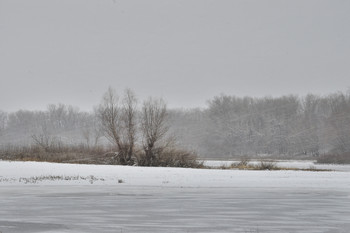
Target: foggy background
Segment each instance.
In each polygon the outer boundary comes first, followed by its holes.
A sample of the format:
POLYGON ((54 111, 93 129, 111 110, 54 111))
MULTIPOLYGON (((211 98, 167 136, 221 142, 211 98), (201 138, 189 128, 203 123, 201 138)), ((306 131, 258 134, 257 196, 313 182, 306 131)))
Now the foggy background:
POLYGON ((49 103, 64 103, 76 106, 85 111, 90 111, 94 105, 98 104, 103 93, 109 85, 120 92, 127 87, 132 88, 141 100, 149 96, 160 96, 166 99, 170 108, 179 108, 206 107, 206 101, 214 96, 224 93, 230 95, 260 97, 268 95, 275 96, 290 94, 306 95, 307 93, 324 94, 347 90, 350 70, 350 30, 348 29, 350 20, 350 2, 345 0, 330 1, 318 0, 301 0, 291 1, 269 0, 265 1, 199 0, 152 0, 148 1, 98 0, 0 0, 0 109, 7 111, 16 111, 20 109, 45 109, 49 103))
POLYGON ((135 92, 140 104, 149 96, 161 97, 166 100, 169 112, 170 133, 176 135, 183 146, 207 157, 230 157, 248 155, 316 156, 326 153, 341 153, 350 151, 350 94, 349 90, 350 58, 349 1, 296 0, 292 1, 269 0, 265 1, 215 0, 154 0, 148 1, 98 0, 0 0, 0 146, 19 145, 30 145, 34 138, 46 137, 70 145, 103 145, 107 143, 99 130, 98 118, 93 110, 99 103, 103 94, 110 85, 121 95, 126 87, 131 88, 135 92))

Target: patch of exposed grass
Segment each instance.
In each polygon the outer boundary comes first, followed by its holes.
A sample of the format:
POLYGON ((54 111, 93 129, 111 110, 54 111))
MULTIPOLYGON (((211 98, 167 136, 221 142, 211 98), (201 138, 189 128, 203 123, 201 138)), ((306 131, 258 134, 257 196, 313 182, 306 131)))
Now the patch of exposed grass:
POLYGON ((86 177, 80 176, 56 176, 48 175, 46 176, 37 176, 26 178, 22 177, 18 179, 19 182, 27 184, 28 183, 33 184, 44 181, 75 181, 82 180, 90 182, 92 184, 97 181, 104 181, 104 179, 102 178, 98 178, 92 175, 86 177))
POLYGON ((227 166, 225 165, 220 166, 219 169, 227 169, 246 170, 266 170, 275 171, 279 170, 294 171, 311 171, 318 172, 327 171, 331 171, 333 170, 325 169, 317 169, 316 167, 312 166, 308 168, 299 168, 287 167, 283 167, 277 166, 276 162, 270 161, 261 161, 261 162, 257 164, 253 164, 244 162, 245 163, 239 162, 233 163, 227 166))

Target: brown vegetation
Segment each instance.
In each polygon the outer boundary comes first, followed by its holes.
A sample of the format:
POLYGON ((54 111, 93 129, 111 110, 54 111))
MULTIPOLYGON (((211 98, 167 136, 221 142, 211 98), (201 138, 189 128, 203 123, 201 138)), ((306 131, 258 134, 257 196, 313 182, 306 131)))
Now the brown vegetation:
POLYGON ((329 154, 321 156, 317 159, 317 162, 320 163, 325 163, 342 164, 350 164, 350 152, 346 152, 348 153, 333 154, 329 154))
MULTIPOLYGON (((21 161, 32 161, 49 162, 66 163, 89 164, 124 165, 124 160, 119 155, 116 148, 111 146, 110 147, 104 146, 85 146, 87 145, 71 146, 65 145, 61 143, 53 144, 48 147, 43 147, 39 145, 23 146, 21 147, 8 145, 0 150, 0 159, 4 160, 21 161)), ((194 152, 190 152, 174 148, 167 148, 163 151, 155 155, 156 156, 151 165, 145 164, 146 158, 144 151, 140 150, 134 153, 135 159, 135 165, 144 166, 184 167, 188 167, 197 168, 201 166, 201 164, 197 162, 197 156, 194 152)))
POLYGON ((318 169, 314 167, 304 168, 295 168, 283 167, 277 166, 276 162, 272 161, 259 161, 261 162, 257 164, 253 164, 246 161, 248 160, 241 160, 243 161, 232 163, 231 165, 227 166, 224 165, 218 168, 223 169, 229 169, 248 170, 266 170, 275 171, 279 170, 294 171, 330 171, 332 170, 322 169, 318 169))
POLYGON ((0 150, 0 159, 7 160, 34 161, 56 162, 61 163, 72 163, 95 164, 113 164, 115 160, 115 154, 112 152, 113 148, 104 147, 100 146, 90 147, 83 145, 73 146, 69 146, 61 144, 56 145, 51 145, 50 147, 44 148, 38 145, 24 146, 13 146, 9 145, 4 147, 0 150))

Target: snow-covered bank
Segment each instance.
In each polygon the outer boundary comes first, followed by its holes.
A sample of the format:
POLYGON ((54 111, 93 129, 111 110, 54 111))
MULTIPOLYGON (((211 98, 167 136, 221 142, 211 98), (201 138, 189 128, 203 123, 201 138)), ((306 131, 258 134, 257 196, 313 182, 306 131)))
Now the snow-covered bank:
POLYGON ((146 167, 115 166, 109 165, 91 165, 69 164, 63 164, 39 162, 20 162, 0 161, 0 185, 19 185, 23 184, 56 185, 83 185, 87 184, 110 185, 177 187, 230 187, 234 188, 241 187, 247 188, 252 187, 257 188, 261 187, 278 188, 286 188, 290 187, 297 188, 320 188, 330 189, 334 188, 341 189, 350 189, 349 172, 317 172, 295 171, 252 171, 230 170, 202 169, 174 168, 146 167))
MULTIPOLYGON (((350 165, 348 164, 344 165, 340 164, 320 164, 315 161, 317 160, 277 160, 273 162, 277 165, 277 166, 287 168, 291 168, 306 169, 310 168, 321 169, 339 171, 343 171, 350 172, 350 165)), ((233 163, 237 163, 241 162, 239 160, 235 161, 210 160, 204 160, 204 165, 212 167, 228 166, 233 163)), ((257 160, 253 160, 248 163, 253 164, 258 164, 261 162, 257 160)))

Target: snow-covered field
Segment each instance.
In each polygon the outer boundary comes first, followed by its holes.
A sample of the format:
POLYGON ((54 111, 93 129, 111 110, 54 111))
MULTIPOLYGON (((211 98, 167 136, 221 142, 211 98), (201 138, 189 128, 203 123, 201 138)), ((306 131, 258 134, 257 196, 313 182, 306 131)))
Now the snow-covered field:
MULTIPOLYGON (((146 186, 171 187, 189 187, 193 188, 204 187, 212 188, 213 187, 231 187, 235 188, 244 187, 270 187, 279 188, 286 187, 303 188, 307 187, 322 188, 350 188, 350 173, 345 172, 350 166, 342 166, 341 172, 325 172, 281 171, 253 171, 231 170, 199 169, 175 168, 136 167, 126 166, 96 165, 63 164, 55 163, 27 162, 22 162, 0 161, 0 185, 20 185, 27 184, 50 185, 85 185, 90 184, 101 185, 146 186)), ((289 162, 297 167, 301 167, 302 162, 289 162)), ((326 168, 336 168, 330 165, 326 168)), ((206 163, 215 163, 215 161, 210 161, 206 163)), ((310 165, 306 162, 306 169, 310 165)))
POLYGON ((350 232, 350 173, 346 165, 338 171, 326 172, 286 171, 248 171, 230 170, 136 167, 97 165, 86 165, 0 161, 0 233, 13 232, 345 232, 350 232))
MULTIPOLYGON (((277 161, 273 161, 276 165, 280 167, 291 168, 296 168, 305 169, 312 168, 329 170, 340 171, 345 171, 350 172, 350 165, 332 164, 320 164, 316 163, 316 160, 275 160, 277 161)), ((233 163, 239 163, 240 161, 233 161, 211 160, 205 160, 203 164, 209 166, 213 167, 228 166, 233 163)), ((256 160, 255 160, 248 162, 251 164, 258 164, 261 162, 256 160)))

